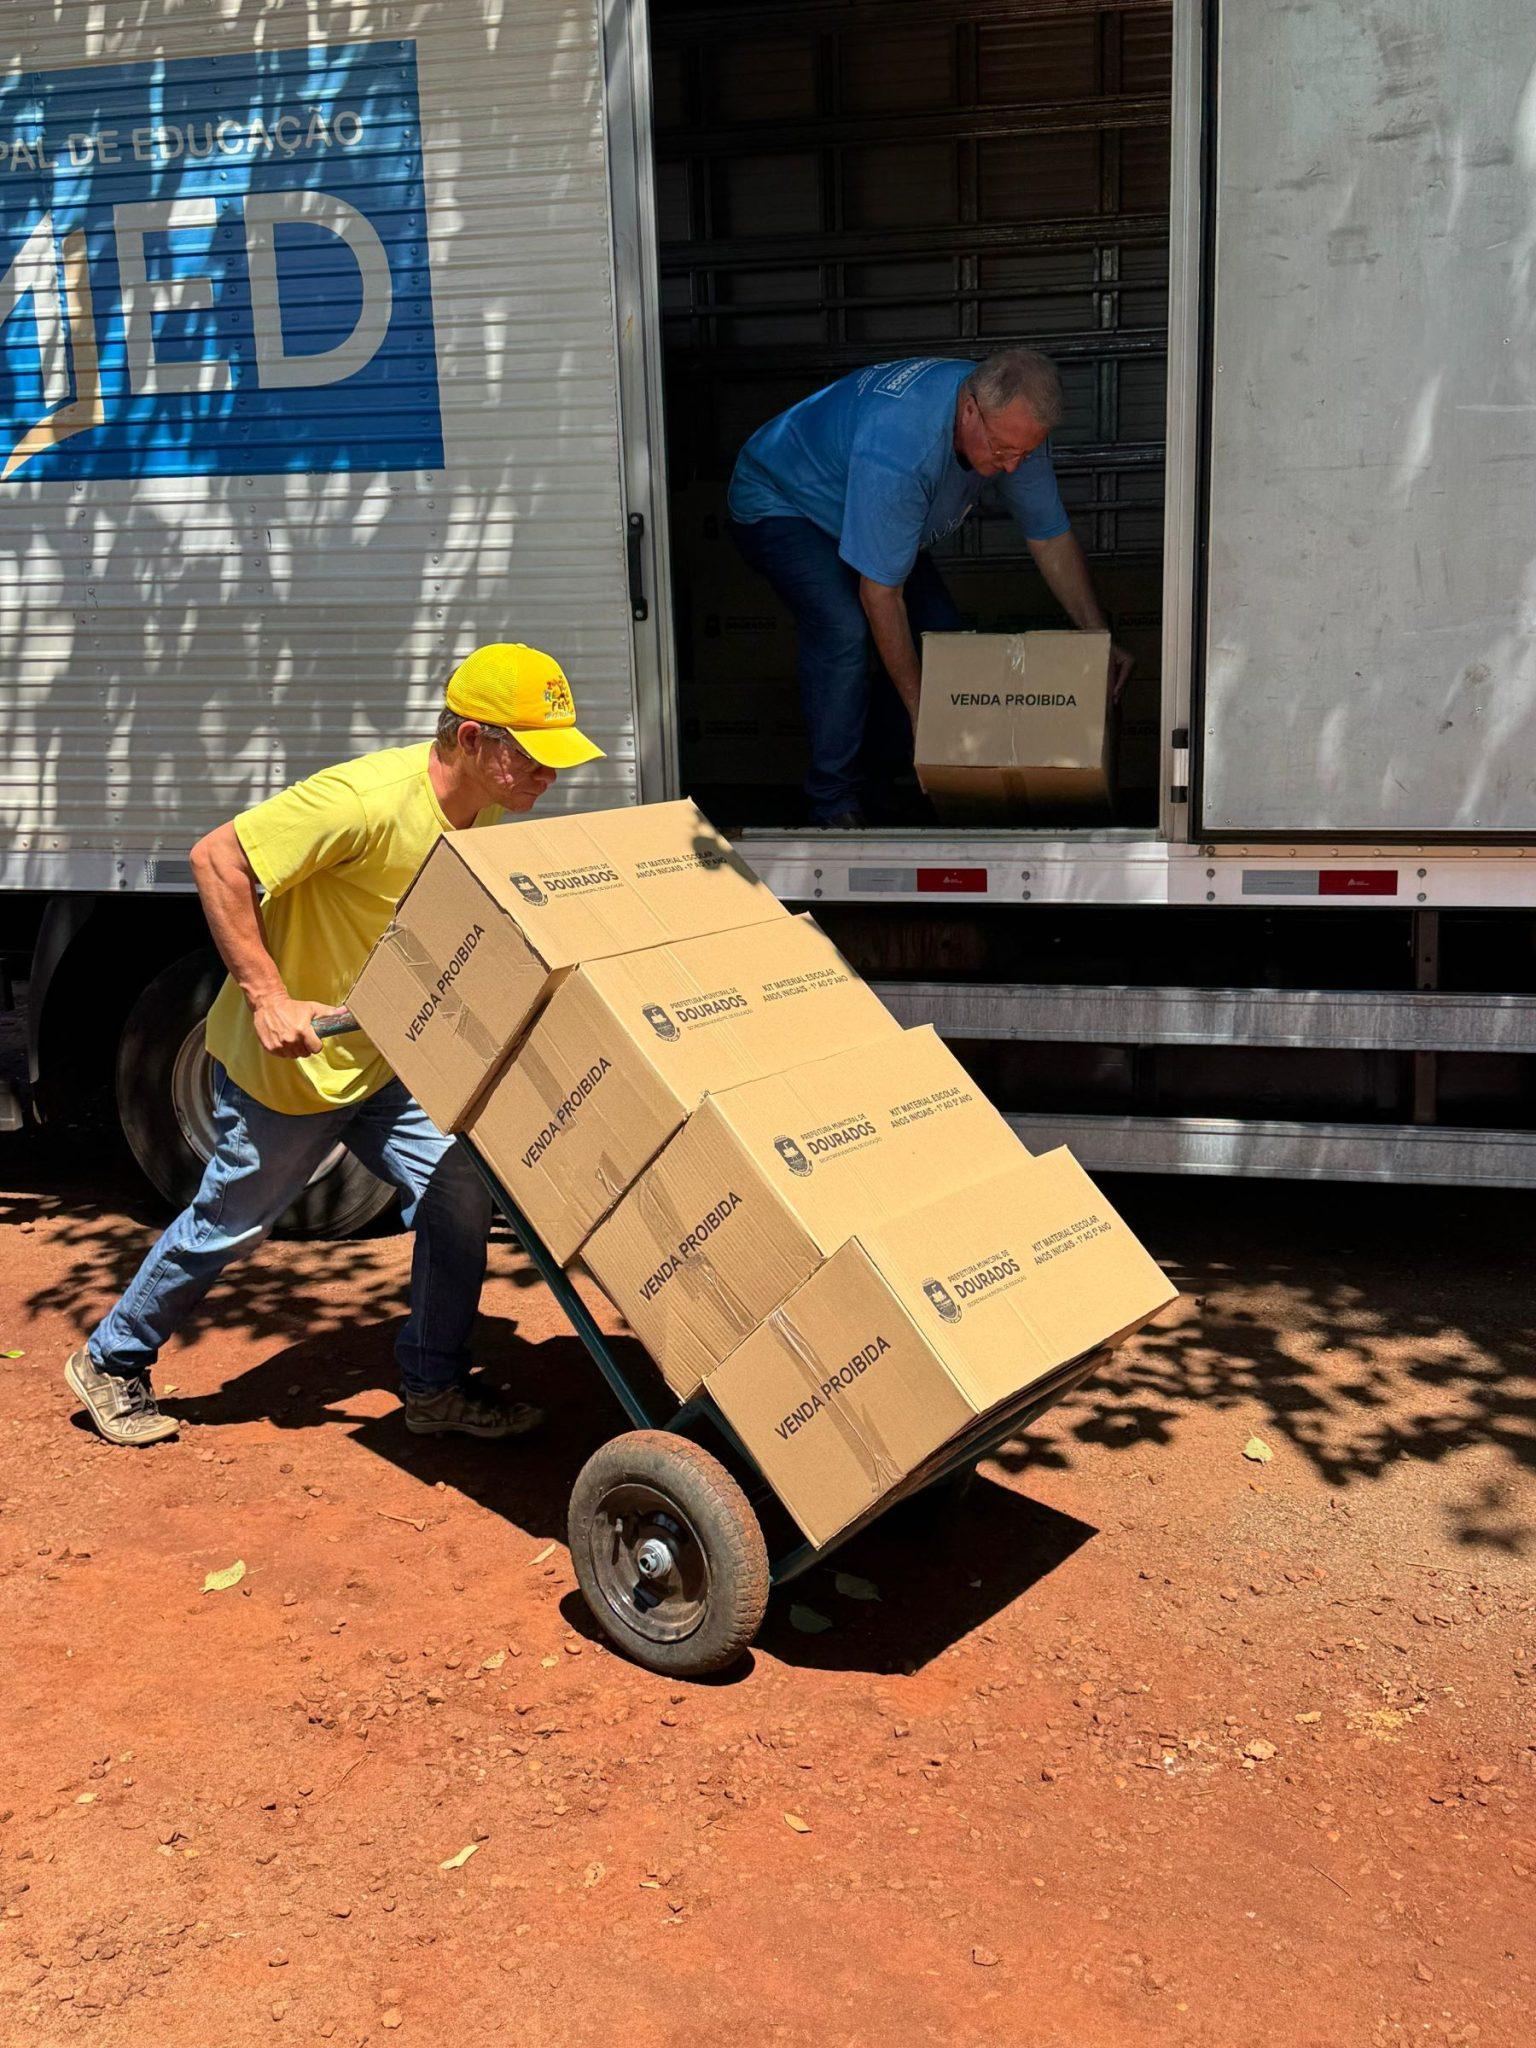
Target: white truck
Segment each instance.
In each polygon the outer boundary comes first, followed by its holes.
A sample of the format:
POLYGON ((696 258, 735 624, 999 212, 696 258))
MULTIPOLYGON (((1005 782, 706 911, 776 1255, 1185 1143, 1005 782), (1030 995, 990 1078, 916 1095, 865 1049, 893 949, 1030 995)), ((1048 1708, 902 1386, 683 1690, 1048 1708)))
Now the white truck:
MULTIPOLYGON (((329 40, 259 0, 190 0, 175 8, 18 10, 19 59, 0 89, 0 955, 28 989, 29 1073, 43 1110, 109 1085, 139 1160, 169 1198, 186 1193, 208 1130, 199 1020, 216 973, 190 890, 187 848, 205 828, 328 761, 429 733, 447 669, 480 641, 521 638, 558 651, 608 760, 557 795, 584 808, 695 793, 784 897, 811 907, 905 1018, 935 1020, 1033 1143, 1064 1137, 1090 1167, 1536 1185, 1536 544, 1536 15, 1524 2, 1203 0, 358 0, 329 40), (1056 468, 1116 626, 1140 658, 1123 710, 1115 821, 1054 831, 823 833, 797 826, 792 652, 781 616, 719 538, 720 495, 737 445, 762 418, 855 364, 923 354, 976 357, 1021 340, 1053 354, 1068 390, 1056 468)), ((978 518, 947 549, 951 586, 980 623, 1048 622, 1050 610, 1000 519, 978 518)), ((312 1186, 298 1223, 345 1229, 383 1198, 343 1163, 312 1186)))

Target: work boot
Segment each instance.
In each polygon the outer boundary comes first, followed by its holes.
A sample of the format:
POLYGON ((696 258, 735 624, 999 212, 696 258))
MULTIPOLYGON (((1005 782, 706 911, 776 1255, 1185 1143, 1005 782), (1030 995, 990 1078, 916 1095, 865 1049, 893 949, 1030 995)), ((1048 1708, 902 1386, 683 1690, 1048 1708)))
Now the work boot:
POLYGON ((107 1441, 121 1445, 144 1446, 176 1436, 180 1427, 176 1419, 160 1413, 148 1377, 118 1375, 100 1370, 84 1346, 69 1357, 64 1370, 67 1383, 86 1408, 96 1429, 107 1441))
POLYGON ((537 1428, 545 1420, 543 1409, 521 1402, 505 1402, 492 1394, 457 1383, 430 1397, 408 1394, 403 1398, 406 1429, 416 1434, 458 1433, 481 1438, 520 1437, 537 1428))

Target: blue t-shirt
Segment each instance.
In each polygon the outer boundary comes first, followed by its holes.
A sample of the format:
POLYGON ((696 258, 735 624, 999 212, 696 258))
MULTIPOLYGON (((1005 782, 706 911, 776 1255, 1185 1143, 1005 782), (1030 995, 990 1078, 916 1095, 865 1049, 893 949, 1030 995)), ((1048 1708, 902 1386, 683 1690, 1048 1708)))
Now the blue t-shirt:
POLYGON ((994 481, 1015 521, 1028 539, 1051 539, 1069 530, 1046 442, 1011 473, 988 480, 962 464, 952 444, 958 393, 975 365, 948 359, 913 359, 878 365, 851 374, 790 408, 758 430, 740 452, 729 490, 729 511, 740 524, 778 516, 806 518, 838 540, 840 557, 863 576, 887 586, 904 583, 919 552, 966 519, 988 481, 994 481))

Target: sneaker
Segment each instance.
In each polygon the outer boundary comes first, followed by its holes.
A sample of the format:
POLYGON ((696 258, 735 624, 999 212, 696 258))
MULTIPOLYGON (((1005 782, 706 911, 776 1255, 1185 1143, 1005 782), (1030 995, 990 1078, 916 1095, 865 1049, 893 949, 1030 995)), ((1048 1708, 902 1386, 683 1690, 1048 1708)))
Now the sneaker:
POLYGON ((869 821, 863 810, 857 807, 851 807, 816 818, 811 821, 812 829, 832 831, 850 831, 867 829, 869 821))
POLYGON ((69 1357, 64 1369, 67 1383, 86 1408, 96 1429, 108 1442, 139 1447, 174 1437, 180 1432, 178 1420, 160 1413, 148 1378, 131 1377, 100 1371, 84 1346, 69 1357))
POLYGON ((405 1425, 414 1434, 458 1433, 481 1438, 520 1437, 537 1428, 544 1421, 544 1410, 523 1402, 505 1402, 491 1395, 456 1384, 431 1397, 407 1394, 404 1401, 405 1425))

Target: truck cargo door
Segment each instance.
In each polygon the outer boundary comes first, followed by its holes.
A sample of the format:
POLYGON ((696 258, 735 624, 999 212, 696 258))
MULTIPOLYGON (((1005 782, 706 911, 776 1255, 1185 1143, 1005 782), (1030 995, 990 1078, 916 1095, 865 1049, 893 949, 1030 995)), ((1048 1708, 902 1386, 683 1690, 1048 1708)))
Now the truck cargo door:
POLYGON ((1366 11, 1345 0, 1279 8, 1270 0, 1219 0, 1211 48, 1214 131, 1205 636, 1196 789, 1202 835, 1474 836, 1536 833, 1536 222, 1536 16, 1527 0, 1483 0, 1472 18, 1452 0, 1385 0, 1366 11))

